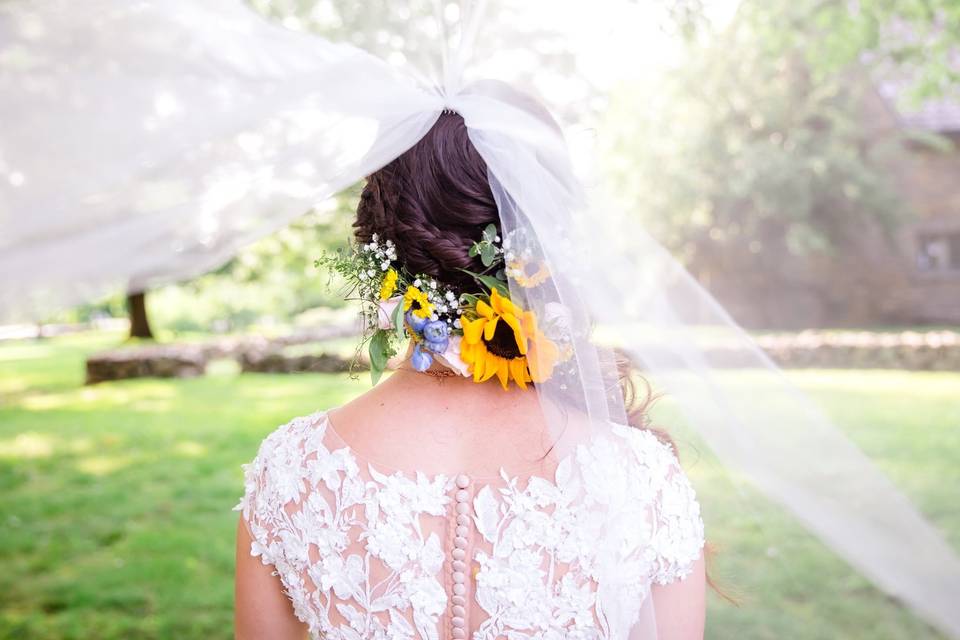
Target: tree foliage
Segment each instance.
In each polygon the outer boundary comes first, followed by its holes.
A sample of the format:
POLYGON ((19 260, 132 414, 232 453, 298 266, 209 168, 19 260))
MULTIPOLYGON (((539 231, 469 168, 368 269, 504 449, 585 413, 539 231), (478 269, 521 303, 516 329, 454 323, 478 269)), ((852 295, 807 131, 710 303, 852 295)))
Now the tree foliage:
MULTIPOLYGON (((854 64, 869 67, 882 76, 897 75, 908 79, 913 89, 912 96, 916 100, 945 95, 956 97, 960 91, 960 4, 955 0, 807 0, 743 0, 738 9, 738 21, 750 23, 757 37, 757 42, 769 55, 778 56, 787 51, 800 54, 817 81, 841 72, 854 64)), ((672 6, 674 19, 680 30, 692 40, 710 39, 712 27, 702 0, 665 0, 672 6)))
POLYGON ((882 170, 882 159, 889 148, 862 125, 858 94, 863 84, 855 75, 843 74, 817 79, 797 53, 785 50, 773 56, 750 20, 739 20, 705 44, 693 45, 687 63, 651 87, 623 89, 616 95, 604 140, 621 195, 643 215, 654 234, 701 275, 710 270, 766 268, 782 260, 784 251, 797 255, 828 251, 868 218, 889 226, 902 210, 882 170))
MULTIPOLYGON (((704 0, 656 0, 655 4, 672 18, 673 33, 688 42, 685 62, 648 86, 622 86, 614 92, 598 138, 624 201, 644 216, 652 231, 705 279, 716 270, 731 272, 775 268, 785 253, 800 255, 829 252, 865 222, 876 221, 889 228, 904 212, 882 167, 890 148, 862 126, 859 100, 870 74, 898 73, 910 79, 917 97, 948 94, 960 84, 950 58, 960 43, 960 2, 943 0, 742 0, 732 24, 712 25, 704 0)), ((266 315, 285 319, 314 305, 338 303, 312 262, 323 249, 341 244, 348 235, 356 189, 326 211, 309 213, 294 224, 244 250, 220 269, 191 282, 157 291, 151 305, 160 324, 194 327, 218 319, 236 327, 266 315)), ((413 59, 437 48, 428 40, 434 8, 433 2, 392 3, 385 0, 334 3, 314 0, 248 0, 253 7, 291 27, 351 41, 390 59, 401 51, 413 59)), ((562 52, 548 32, 494 34, 483 46, 495 50, 509 40, 562 52)), ((493 0, 488 11, 505 11, 507 3, 493 0)), ((574 60, 553 61, 560 68, 572 69, 574 60)))

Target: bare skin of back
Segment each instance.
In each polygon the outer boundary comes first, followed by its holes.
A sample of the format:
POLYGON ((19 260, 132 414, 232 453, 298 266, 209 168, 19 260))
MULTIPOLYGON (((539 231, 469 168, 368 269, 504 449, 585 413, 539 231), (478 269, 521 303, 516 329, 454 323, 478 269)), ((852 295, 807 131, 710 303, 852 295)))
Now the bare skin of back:
MULTIPOLYGON (((437 377, 402 368, 368 392, 328 413, 329 424, 359 457, 387 469, 424 472, 429 475, 466 473, 476 478, 496 476, 502 467, 509 473, 550 473, 566 441, 575 442, 580 430, 573 420, 562 435, 548 433, 541 404, 535 391, 512 388, 505 392, 494 380, 480 385, 464 377, 437 377)), ((236 639, 266 638, 301 640, 307 637, 306 628, 295 618, 289 601, 283 594, 279 577, 271 575, 272 567, 262 565, 259 558, 249 556, 250 538, 241 521, 237 534, 236 639)), ((666 587, 654 586, 653 593, 659 640, 697 640, 703 637, 705 610, 705 565, 701 557, 690 576, 666 587)))

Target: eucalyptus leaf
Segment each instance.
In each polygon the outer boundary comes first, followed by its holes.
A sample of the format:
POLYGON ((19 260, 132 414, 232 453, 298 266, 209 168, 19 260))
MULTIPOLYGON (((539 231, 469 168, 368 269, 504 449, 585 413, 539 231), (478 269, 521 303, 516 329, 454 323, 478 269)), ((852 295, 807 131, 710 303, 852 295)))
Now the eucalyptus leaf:
POLYGON ((401 339, 405 338, 404 309, 403 311, 404 305, 402 301, 400 301, 395 308, 393 312, 392 319, 394 329, 398 337, 401 339))
POLYGON ((496 254, 495 247, 491 244, 484 244, 481 249, 481 253, 480 254, 482 263, 485 267, 489 267, 493 264, 496 254))

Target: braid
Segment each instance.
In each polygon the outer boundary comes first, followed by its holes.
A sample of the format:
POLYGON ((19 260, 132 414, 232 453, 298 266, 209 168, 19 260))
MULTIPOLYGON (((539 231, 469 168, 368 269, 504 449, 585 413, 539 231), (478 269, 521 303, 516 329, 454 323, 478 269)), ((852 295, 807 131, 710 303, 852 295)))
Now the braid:
POLYGON ((361 195, 354 227, 358 242, 369 242, 374 233, 395 243, 401 260, 409 272, 427 274, 450 286, 469 285, 473 279, 461 270, 480 271, 484 268, 478 257, 470 257, 469 250, 487 224, 500 222, 488 180, 485 164, 468 139, 462 118, 455 114, 445 114, 424 138, 404 154, 369 177, 361 195))

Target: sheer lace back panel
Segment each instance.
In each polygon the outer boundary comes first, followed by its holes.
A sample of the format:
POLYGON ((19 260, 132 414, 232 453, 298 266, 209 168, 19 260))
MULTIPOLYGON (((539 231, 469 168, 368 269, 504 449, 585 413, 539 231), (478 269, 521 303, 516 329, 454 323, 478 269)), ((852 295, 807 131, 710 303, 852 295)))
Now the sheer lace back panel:
POLYGON ((552 476, 472 478, 465 474, 435 475, 390 471, 360 458, 335 432, 323 411, 293 420, 266 437, 252 463, 245 465, 245 493, 238 506, 252 538, 251 554, 274 566, 298 617, 308 625, 312 638, 355 640, 368 639, 620 638, 609 612, 636 619, 653 583, 666 584, 686 576, 702 551, 703 526, 694 492, 669 447, 647 432, 617 425, 608 436, 588 441, 553 466, 552 476), (618 562, 618 585, 597 585, 599 562, 618 562))

